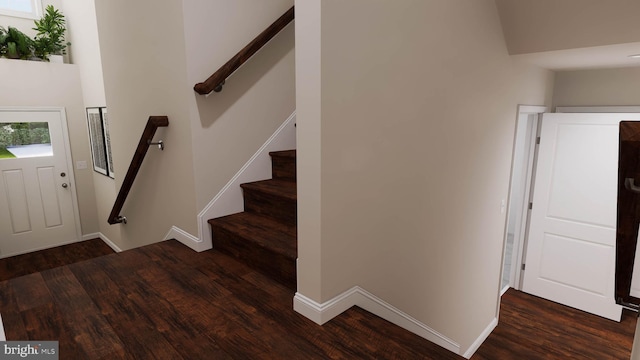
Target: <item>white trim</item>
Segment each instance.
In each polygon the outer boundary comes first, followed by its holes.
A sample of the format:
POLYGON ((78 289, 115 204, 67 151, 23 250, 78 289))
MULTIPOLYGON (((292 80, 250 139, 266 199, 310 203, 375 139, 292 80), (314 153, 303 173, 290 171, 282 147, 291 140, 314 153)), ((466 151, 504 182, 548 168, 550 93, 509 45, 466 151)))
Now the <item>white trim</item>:
POLYGON ((3 253, 0 257, 0 259, 26 254, 34 252, 53 248, 57 247, 76 243, 81 242, 81 240, 77 239, 73 239, 75 240, 71 240, 58 243, 45 245, 40 247, 30 249, 22 251, 15 252, 9 253, 3 253))
POLYGON ((104 242, 116 252, 120 252, 124 251, 120 248, 113 242, 107 237, 102 233, 101 232, 99 233, 93 234, 91 235, 96 235, 104 242))
POLYGON ((100 238, 100 233, 98 232, 94 233, 91 233, 82 235, 82 241, 92 240, 93 239, 100 238))
POLYGON ((4 326, 2 321, 2 317, 0 315, 0 341, 6 341, 6 337, 4 329, 4 326))
MULTIPOLYGON (((0 106, 0 111, 7 112, 53 112, 58 113, 62 129, 63 142, 63 146, 65 150, 65 156, 68 178, 69 189, 71 190, 73 213, 74 211, 75 231, 76 242, 82 238, 81 226, 77 193, 75 178, 75 173, 73 164, 67 119, 66 112, 64 107, 51 107, 29 106, 0 106)), ((56 244, 55 246, 67 244, 75 241, 56 244)), ((42 249, 33 249, 28 251, 28 252, 40 250, 42 249)))
POLYGON ((424 338, 442 347, 457 354, 460 354, 460 345, 433 329, 415 319, 381 299, 358 286, 352 288, 328 301, 321 304, 297 292, 294 297, 294 310, 313 321, 321 325, 325 323, 353 306, 357 306, 374 314, 390 322, 424 338))
POLYGON ((486 328, 462 356, 466 358, 466 359, 470 359, 492 332, 498 324, 498 318, 493 318, 486 328))
POLYGON ((43 8, 41 0, 30 0, 31 4, 33 8, 33 12, 26 12, 4 8, 5 7, 0 8, 0 16, 6 16, 27 19, 35 20, 40 18, 43 13, 43 8))
POLYGON ((195 251, 199 252, 200 246, 201 243, 197 237, 175 226, 172 226, 165 236, 163 240, 167 240, 174 239, 180 242, 195 251))
POLYGON ((79 205, 75 177, 75 171, 71 150, 69 132, 65 108, 59 107, 61 108, 52 108, 52 110, 57 110, 60 114, 63 132, 63 137, 64 141, 67 164, 68 184, 69 182, 72 198, 72 202, 76 227, 76 239, 82 239, 81 222, 79 212, 79 205))
POLYGON ((518 115, 523 113, 530 114, 535 114, 544 113, 548 110, 546 106, 542 106, 522 105, 518 105, 518 115))
POLYGON ((640 113, 640 106, 557 106, 555 112, 558 113, 640 113))
POLYGON ((288 150, 296 147, 295 126, 296 112, 294 111, 272 135, 218 193, 198 215, 198 238, 196 246, 187 245, 197 251, 204 251, 212 248, 212 236, 208 220, 214 218, 224 216, 243 211, 244 207, 242 192, 239 184, 243 183, 267 179, 271 178, 271 163, 269 152, 281 150, 288 150))
POLYGON ((82 241, 84 241, 99 238, 106 244, 116 252, 122 252, 123 250, 121 249, 101 232, 95 232, 97 233, 92 233, 83 235, 82 237, 82 241))
POLYGON ((299 313, 318 324, 322 325, 350 308, 358 302, 356 298, 358 295, 358 291, 359 287, 356 286, 324 303, 320 304, 298 292, 295 293, 293 306, 294 310, 299 313))

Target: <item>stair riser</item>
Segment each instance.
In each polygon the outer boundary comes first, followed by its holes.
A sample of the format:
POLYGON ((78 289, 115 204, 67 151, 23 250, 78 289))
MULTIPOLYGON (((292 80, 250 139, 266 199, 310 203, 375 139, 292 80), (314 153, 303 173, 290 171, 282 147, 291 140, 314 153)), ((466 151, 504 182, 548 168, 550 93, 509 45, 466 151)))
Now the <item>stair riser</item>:
POLYGON ((296 225, 297 211, 297 206, 296 201, 278 196, 249 189, 244 189, 244 210, 246 211, 271 217, 282 223, 295 226, 296 225))
POLYGON ((214 245, 214 249, 223 252, 240 260, 258 271, 292 289, 296 290, 296 268, 295 259, 290 259, 280 254, 272 252, 268 249, 256 246, 248 239, 238 235, 223 228, 213 226, 212 229, 214 245))
POLYGON ((286 157, 272 156, 272 178, 282 180, 296 182, 296 158, 286 157))

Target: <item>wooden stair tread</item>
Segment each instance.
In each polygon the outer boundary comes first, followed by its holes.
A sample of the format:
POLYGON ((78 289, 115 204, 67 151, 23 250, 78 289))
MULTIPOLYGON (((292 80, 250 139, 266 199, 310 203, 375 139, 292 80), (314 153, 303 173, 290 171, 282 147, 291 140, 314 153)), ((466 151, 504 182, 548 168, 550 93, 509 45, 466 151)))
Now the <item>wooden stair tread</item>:
POLYGON ((270 151, 272 179, 264 180, 241 184, 244 204, 244 212, 208 220, 212 230, 214 249, 238 259, 267 276, 294 290, 296 286, 297 230, 296 150, 270 151))
POLYGON ((296 158, 296 150, 285 150, 283 151, 279 151, 269 152, 269 155, 272 157, 281 157, 292 158, 296 158))
POLYGON ((244 189, 252 190, 261 192, 285 198, 289 200, 296 201, 297 199, 297 185, 295 182, 280 180, 269 179, 255 182, 241 184, 240 186, 244 189))
POLYGON ((297 254, 296 227, 283 224, 267 217, 251 213, 243 212, 214 219, 208 221, 212 227, 221 227, 228 231, 239 235, 248 241, 252 242, 261 247, 267 249, 291 259, 297 259, 297 254))

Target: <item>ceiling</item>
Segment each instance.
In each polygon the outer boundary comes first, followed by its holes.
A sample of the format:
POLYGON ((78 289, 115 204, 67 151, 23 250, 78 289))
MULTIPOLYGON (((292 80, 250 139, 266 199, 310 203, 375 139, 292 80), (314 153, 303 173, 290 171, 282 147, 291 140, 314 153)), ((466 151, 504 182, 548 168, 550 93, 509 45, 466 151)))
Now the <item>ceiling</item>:
POLYGON ((640 58, 629 58, 629 55, 640 54, 640 42, 635 43, 619 44, 593 47, 552 51, 515 55, 511 57, 548 69, 559 71, 587 69, 608 68, 631 67, 640 66, 640 58))

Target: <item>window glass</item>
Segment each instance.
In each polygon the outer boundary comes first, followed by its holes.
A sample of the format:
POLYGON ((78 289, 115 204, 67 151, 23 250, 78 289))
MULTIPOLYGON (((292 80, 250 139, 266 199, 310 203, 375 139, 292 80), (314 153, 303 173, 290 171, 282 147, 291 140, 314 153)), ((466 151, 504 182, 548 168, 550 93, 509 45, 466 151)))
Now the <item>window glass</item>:
POLYGON ((0 159, 34 157, 53 156, 53 149, 52 149, 48 123, 46 122, 30 122, 28 123, 0 123, 0 159))
POLYGON ((5 15, 28 18, 37 18, 38 14, 38 8, 40 0, 0 0, 0 14, 5 15))

